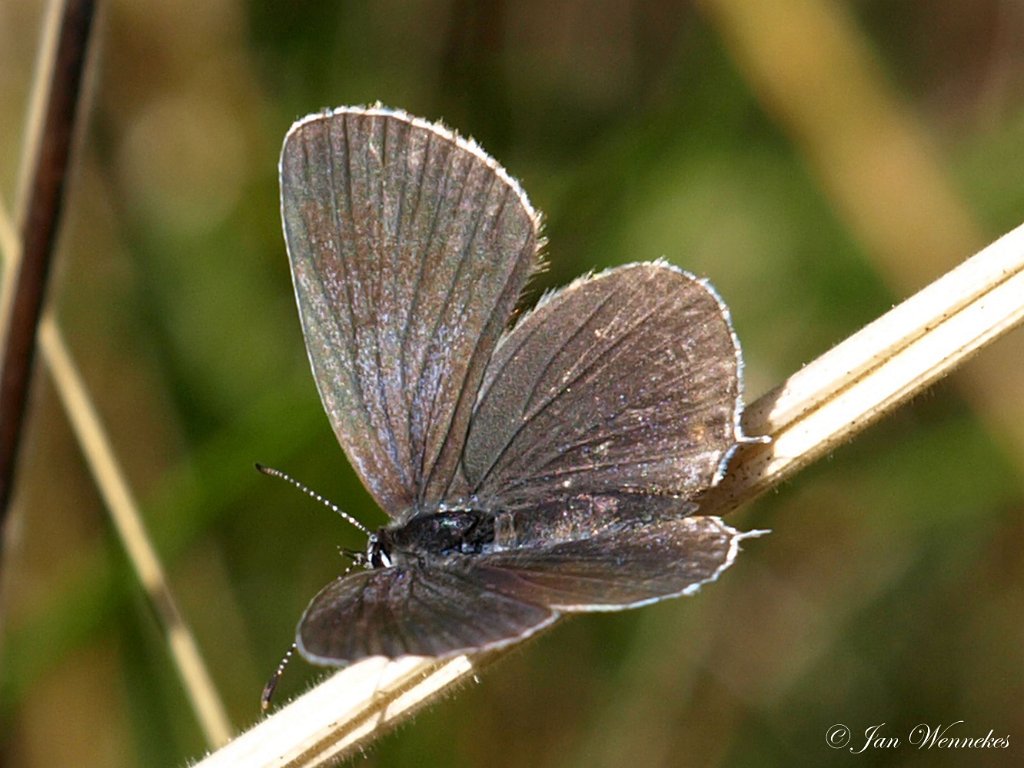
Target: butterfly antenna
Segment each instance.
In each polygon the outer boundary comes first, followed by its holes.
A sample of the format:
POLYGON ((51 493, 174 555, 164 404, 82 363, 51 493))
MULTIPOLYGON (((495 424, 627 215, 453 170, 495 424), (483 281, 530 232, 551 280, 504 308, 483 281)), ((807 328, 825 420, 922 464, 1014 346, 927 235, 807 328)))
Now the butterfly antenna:
POLYGON ((261 711, 265 712, 271 707, 271 700, 281 677, 291 658, 296 649, 296 645, 293 643, 279 663, 275 671, 265 685, 260 698, 261 711))
POLYGON ((317 493, 302 483, 282 471, 256 463, 255 467, 260 473, 284 480, 308 496, 332 510, 355 527, 367 535, 371 535, 371 531, 349 514, 343 511, 335 504, 317 493))

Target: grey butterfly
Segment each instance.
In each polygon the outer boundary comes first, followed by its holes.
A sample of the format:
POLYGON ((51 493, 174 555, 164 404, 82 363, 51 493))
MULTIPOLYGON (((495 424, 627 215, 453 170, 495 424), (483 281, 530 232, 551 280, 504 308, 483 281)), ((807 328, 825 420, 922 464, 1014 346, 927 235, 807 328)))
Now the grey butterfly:
POLYGON ((362 481, 391 519, 369 538, 361 569, 334 580, 312 600, 297 629, 297 648, 311 662, 340 667, 369 656, 448 656, 500 647, 528 637, 566 613, 617 610, 691 593, 730 567, 745 536, 716 517, 701 516, 694 497, 718 483, 736 446, 749 439, 741 433, 741 354, 727 308, 709 284, 664 262, 636 263, 580 279, 547 296, 511 326, 514 307, 539 260, 539 218, 518 183, 480 147, 437 124, 381 107, 339 109, 300 119, 287 134, 280 161, 282 217, 302 327, 318 391, 337 438, 362 481))

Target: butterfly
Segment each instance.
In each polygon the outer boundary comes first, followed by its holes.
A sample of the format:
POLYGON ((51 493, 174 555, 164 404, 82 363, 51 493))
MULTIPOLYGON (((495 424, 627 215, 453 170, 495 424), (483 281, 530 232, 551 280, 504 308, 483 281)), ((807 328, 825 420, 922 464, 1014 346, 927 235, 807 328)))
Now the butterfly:
POLYGON ((708 283, 663 261, 630 264, 581 278, 551 293, 512 323, 516 303, 540 261, 540 218, 517 181, 477 145, 438 124, 379 106, 347 107, 308 116, 291 126, 280 159, 281 205, 285 237, 303 333, 317 388, 335 434, 357 474, 390 519, 355 559, 367 567, 339 576, 312 599, 297 628, 296 647, 308 661, 340 667, 374 655, 444 657, 507 646, 534 634, 564 614, 625 609, 693 592, 731 566, 746 534, 699 510, 695 497, 718 483, 735 448, 749 439, 740 430, 742 357, 727 307, 708 283))

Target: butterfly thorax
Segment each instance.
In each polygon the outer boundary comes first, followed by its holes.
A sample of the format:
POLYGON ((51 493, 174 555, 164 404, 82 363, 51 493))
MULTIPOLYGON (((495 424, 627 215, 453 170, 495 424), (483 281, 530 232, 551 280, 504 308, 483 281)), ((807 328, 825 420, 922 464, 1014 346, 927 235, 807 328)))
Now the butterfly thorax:
POLYGON ((450 509, 417 516, 400 526, 382 528, 370 537, 367 548, 367 564, 374 568, 405 564, 426 558, 442 558, 458 555, 482 554, 492 550, 495 542, 495 514, 473 509, 450 509))
POLYGON ((555 497, 533 505, 511 509, 486 509, 447 507, 417 514, 404 523, 382 528, 370 537, 364 562, 371 568, 376 568, 494 553, 512 549, 526 549, 585 539, 614 530, 648 524, 654 520, 685 516, 695 511, 695 505, 686 499, 673 496, 618 492, 603 493, 581 493, 561 498, 555 497))

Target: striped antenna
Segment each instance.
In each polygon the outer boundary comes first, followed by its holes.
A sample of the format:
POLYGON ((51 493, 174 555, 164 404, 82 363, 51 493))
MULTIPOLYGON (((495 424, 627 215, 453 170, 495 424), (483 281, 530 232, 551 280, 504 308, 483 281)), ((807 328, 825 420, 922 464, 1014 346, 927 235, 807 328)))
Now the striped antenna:
POLYGON ((282 471, 256 463, 255 467, 260 473, 286 481, 308 496, 331 509, 352 525, 367 535, 371 535, 371 531, 349 514, 343 511, 335 504, 317 493, 302 483, 282 471))
POLYGON ((273 695, 279 681, 293 654, 297 646, 293 643, 279 663, 274 673, 265 685, 260 697, 261 711, 266 712, 270 708, 273 695))

